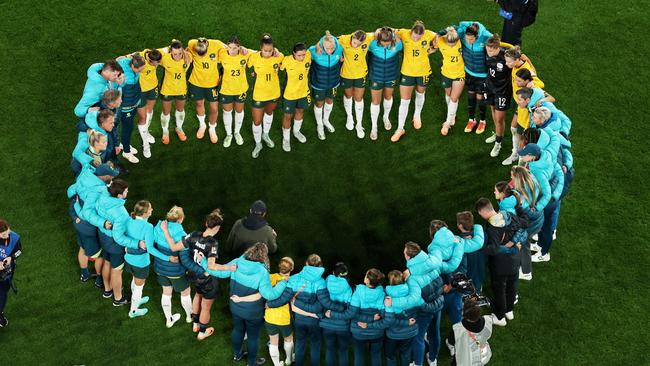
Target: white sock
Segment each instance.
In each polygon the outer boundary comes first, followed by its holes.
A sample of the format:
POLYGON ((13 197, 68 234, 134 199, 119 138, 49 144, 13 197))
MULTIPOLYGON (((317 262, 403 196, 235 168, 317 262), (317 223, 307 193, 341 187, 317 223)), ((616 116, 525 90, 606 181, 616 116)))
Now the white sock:
POLYGON ((243 123, 244 117, 244 111, 240 112, 235 112, 235 133, 238 134, 239 134, 243 123))
POLYGON ((422 111, 425 100, 425 93, 420 93, 416 91, 415 94, 415 101, 414 105, 415 105, 414 115, 414 119, 420 120, 421 118, 421 111, 422 111))
POLYGON ((256 143, 257 144, 261 143, 261 139, 263 130, 262 125, 255 125, 253 124, 252 128, 254 140, 256 143))
POLYGON ((323 121, 328 122, 329 122, 329 118, 333 108, 333 104, 334 103, 330 104, 325 103, 323 107, 323 121))
POLYGON ((138 131, 143 141, 146 141, 148 136, 148 134, 147 125, 145 124, 141 125, 138 125, 138 131))
POLYGON ((269 344, 269 354, 271 358, 272 362, 274 366, 280 366, 280 354, 278 345, 275 345, 269 344))
POLYGON ((363 99, 360 101, 356 101, 354 102, 354 106, 356 117, 357 126, 360 127, 362 126, 363 115, 364 109, 364 103, 363 99))
POLYGON ((162 130, 164 135, 167 135, 169 132, 169 128, 170 114, 164 115, 166 114, 161 113, 161 117, 160 115, 161 120, 161 124, 162 130))
POLYGON ((371 128, 374 130, 378 129, 377 128, 377 123, 378 117, 380 113, 380 105, 371 104, 370 108, 371 122, 371 128))
POLYGON ((164 295, 164 293, 161 297, 161 304, 163 311, 164 314, 167 321, 171 320, 172 316, 172 301, 171 303, 172 296, 170 295, 164 295))
POLYGON ((302 126, 303 120, 295 120, 294 118, 293 131, 296 132, 300 132, 302 126))
POLYGON ((146 120, 145 124, 147 127, 147 129, 150 125, 152 120, 153 112, 153 111, 146 113, 146 120))
MULTIPOLYGON (((401 99, 399 107, 398 118, 398 125, 397 129, 399 130, 403 130, 405 125, 405 122, 407 117, 410 104, 410 100, 407 100, 401 99)), ((384 112, 384 115, 386 115, 386 112, 384 112)))
POLYGON ((223 114, 223 118, 225 130, 227 135, 230 136, 232 133, 232 125, 233 119, 232 114, 232 110, 230 111, 224 111, 223 114))
POLYGON ((263 121, 263 133, 265 134, 269 134, 271 127, 273 119, 273 114, 269 115, 265 113, 264 112, 263 121))
POLYGON ((314 106, 314 113, 316 121, 318 127, 322 127, 323 125, 323 107, 318 107, 314 106))
POLYGON ((136 285, 135 286, 135 281, 133 278, 130 284, 130 288, 132 293, 133 293, 134 289, 136 285))
POLYGON ((392 97, 390 100, 386 99, 383 100, 383 105, 384 109, 383 116, 385 118, 389 118, 389 115, 392 107, 393 101, 392 97))
POLYGON ((293 341, 287 342, 289 341, 284 341, 284 348, 286 356, 286 360, 285 363, 291 363, 291 362, 293 359, 292 354, 293 356, 293 351, 294 345, 293 341))
POLYGON ((348 98, 345 96, 343 96, 343 101, 345 112, 346 110, 347 118, 349 119, 353 118, 352 109, 353 98, 348 98))
POLYGON ((283 140, 290 140, 290 136, 291 128, 284 128, 284 127, 282 128, 283 140))
POLYGON ((513 146, 512 151, 512 155, 517 155, 519 140, 519 136, 517 132, 517 129, 511 127, 512 141, 513 146))
POLYGON ((175 111, 175 120, 176 128, 178 129, 182 129, 184 118, 185 113, 183 112, 175 111))
POLYGON ((217 124, 216 123, 212 124, 213 123, 208 123, 209 130, 212 132, 215 132, 217 124))
POLYGON ((450 96, 445 94, 445 98, 447 106, 449 104, 451 100, 450 96))
POLYGON ((184 296, 181 295, 181 304, 186 313, 186 317, 190 317, 192 312, 192 299, 190 295, 184 296))
POLYGON ((139 306, 140 301, 142 297, 144 285, 139 286, 134 284, 133 283, 132 293, 131 304, 130 309, 132 312, 137 310, 139 306))
POLYGON ((448 105, 447 119, 446 121, 451 124, 454 120, 458 107, 458 102, 456 102, 450 101, 448 105))
POLYGON ((206 128, 205 120, 206 116, 205 115, 199 116, 201 115, 197 115, 197 116, 199 123, 199 127, 202 128, 206 128))

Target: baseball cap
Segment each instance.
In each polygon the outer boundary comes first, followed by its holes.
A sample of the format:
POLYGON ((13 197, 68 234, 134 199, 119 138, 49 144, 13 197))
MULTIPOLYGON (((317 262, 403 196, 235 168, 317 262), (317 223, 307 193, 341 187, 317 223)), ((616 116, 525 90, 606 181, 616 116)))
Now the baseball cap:
POLYGON ((265 203, 261 200, 257 200, 252 204, 250 209, 252 214, 262 215, 266 213, 267 211, 267 207, 265 203))

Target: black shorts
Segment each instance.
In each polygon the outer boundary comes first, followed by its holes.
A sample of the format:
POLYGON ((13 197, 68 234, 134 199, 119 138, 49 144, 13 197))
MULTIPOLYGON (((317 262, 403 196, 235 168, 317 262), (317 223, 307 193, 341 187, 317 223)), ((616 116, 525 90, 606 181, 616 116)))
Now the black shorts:
POLYGON ((512 97, 512 93, 495 93, 489 90, 486 93, 486 99, 489 105, 494 106, 497 111, 507 111, 510 106, 512 97))
POLYGON ((210 276, 206 278, 202 277, 196 277, 193 273, 189 272, 188 277, 195 287, 197 293, 201 295, 205 298, 210 300, 216 298, 219 294, 219 284, 217 278, 210 276))
POLYGON ((473 76, 469 74, 466 74, 465 83, 466 87, 469 92, 473 92, 481 94, 485 93, 487 86, 487 78, 481 78, 473 76))

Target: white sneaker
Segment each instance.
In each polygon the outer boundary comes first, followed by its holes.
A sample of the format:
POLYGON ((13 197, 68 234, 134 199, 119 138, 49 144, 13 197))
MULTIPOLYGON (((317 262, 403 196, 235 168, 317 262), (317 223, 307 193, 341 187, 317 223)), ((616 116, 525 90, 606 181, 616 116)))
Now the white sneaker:
POLYGON ((516 293, 516 297, 514 303, 515 304, 517 304, 519 299, 519 295, 517 294, 516 293))
POLYGON ((243 138, 240 133, 235 133, 234 136, 236 144, 239 146, 243 145, 244 142, 243 138))
POLYGON ((293 131, 293 136, 301 143, 305 143, 307 140, 305 136, 299 131, 293 131))
POLYGON ((352 131, 354 128, 354 121, 352 117, 350 116, 348 116, 346 124, 346 129, 350 131, 352 131))
POLYGON ((143 156, 146 158, 150 158, 151 156, 151 152, 149 144, 143 146, 143 156))
POLYGON ((139 162, 139 159, 135 156, 133 152, 129 153, 122 153, 122 156, 126 159, 131 163, 135 164, 139 162))
POLYGON ((505 316, 508 321, 514 320, 514 312, 512 311, 508 312, 507 313, 506 311, 505 316))
POLYGON ((332 124, 328 121, 324 121, 323 124, 330 134, 335 132, 335 129, 332 124))
POLYGON ((173 314, 171 318, 166 320, 166 326, 167 328, 171 328, 179 319, 180 321, 181 315, 178 313, 174 314, 173 314))
POLYGON ((552 240, 556 240, 556 231, 555 229, 552 236, 552 240))
POLYGON ((188 324, 193 322, 192 317, 191 319, 191 315, 186 315, 186 323, 188 323, 188 324))
POLYGON ((496 142, 496 133, 494 132, 492 132, 491 136, 485 139, 485 143, 490 144, 496 142))
POLYGON ((363 127, 359 126, 356 129, 356 134, 359 139, 363 139, 365 137, 365 133, 363 127))
POLYGON ((269 148, 274 148, 274 143, 270 138, 269 134, 263 134, 262 136, 262 140, 266 143, 269 148))
POLYGON ((511 154, 509 157, 502 161, 502 165, 506 166, 511 165, 518 161, 519 158, 517 154, 511 154))
POLYGON ((527 274, 524 274, 520 268, 519 273, 519 279, 521 280, 525 280, 529 281, 532 280, 532 272, 527 274))
POLYGON ((323 126, 317 126, 317 133, 318 137, 320 140, 324 140, 326 139, 323 126))
POLYGON ((437 366, 437 358, 436 360, 430 361, 429 366, 437 366))
POLYGON ((290 144, 290 140, 288 139, 283 139, 282 143, 282 147, 285 152, 290 152, 291 150, 290 144))
POLYGON ((375 140, 377 140, 377 130, 375 129, 371 129, 370 135, 370 139, 374 141, 375 140))
POLYGON ((504 318, 499 320, 495 314, 491 314, 493 323, 495 325, 501 326, 503 327, 507 325, 507 322, 505 316, 504 318))
POLYGON ((263 148, 263 146, 261 143, 257 143, 253 151, 252 152, 252 158, 256 158, 258 157, 260 153, 263 148))
POLYGON ((385 130, 391 130, 392 128, 391 122, 390 121, 387 117, 383 117, 383 121, 385 130))
POLYGON ((154 144, 155 143, 155 139, 147 130, 147 136, 146 138, 148 143, 150 144, 154 144))
POLYGON ((490 153, 491 158, 492 157, 496 157, 499 155, 501 148, 501 143, 499 143, 495 142, 493 147, 490 153))
POLYGON ((541 251, 541 247, 536 243, 534 243, 530 245, 530 250, 533 252, 539 252, 541 251))
POLYGON ((535 234, 531 237, 531 239, 532 241, 537 242, 538 242, 539 236, 538 238, 538 233, 537 233, 535 234))
POLYGON ((541 254, 541 251, 535 254, 531 257, 531 261, 537 263, 542 262, 546 262, 550 261, 550 253, 548 253, 544 255, 541 254))
POLYGON ((232 135, 228 135, 224 138, 223 147, 226 148, 227 148, 231 146, 232 140, 233 139, 232 135))
POLYGON ((132 146, 130 144, 130 152, 133 154, 137 154, 138 152, 138 150, 132 146))

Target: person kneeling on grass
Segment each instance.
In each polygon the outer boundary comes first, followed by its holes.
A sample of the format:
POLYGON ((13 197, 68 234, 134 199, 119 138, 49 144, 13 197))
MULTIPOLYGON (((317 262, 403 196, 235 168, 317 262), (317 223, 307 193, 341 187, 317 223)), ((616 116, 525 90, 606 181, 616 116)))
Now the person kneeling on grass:
POLYGON ((486 365, 490 360, 492 355, 490 346, 488 341, 492 333, 492 316, 481 316, 481 311, 474 298, 468 298, 463 305, 463 317, 461 322, 454 324, 447 340, 447 344, 451 353, 453 366, 465 366, 486 365))

